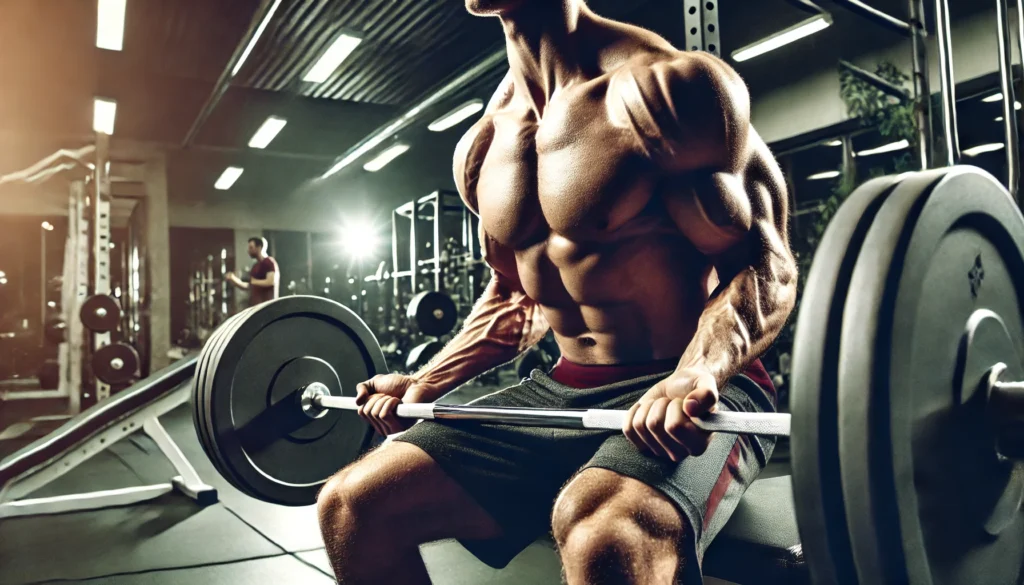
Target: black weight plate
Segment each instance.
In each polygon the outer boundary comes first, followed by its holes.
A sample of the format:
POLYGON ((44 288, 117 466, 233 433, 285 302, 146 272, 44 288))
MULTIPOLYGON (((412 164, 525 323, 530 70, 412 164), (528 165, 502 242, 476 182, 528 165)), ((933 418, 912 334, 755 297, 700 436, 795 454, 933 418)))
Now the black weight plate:
POLYGON ((215 330, 213 334, 209 337, 200 355, 197 365, 193 388, 193 407, 194 421, 200 440, 209 459, 222 475, 226 473, 210 437, 210 426, 206 412, 207 396, 208 392, 205 382, 211 357, 216 356, 219 350, 219 342, 224 339, 224 335, 232 331, 234 326, 250 309, 246 309, 230 318, 215 330))
POLYGON ((123 343, 112 343, 99 348, 93 354, 90 360, 93 374, 101 381, 108 384, 121 384, 134 379, 139 367, 139 355, 133 346, 123 343))
POLYGON ((429 341, 416 346, 411 349, 407 357, 405 366, 408 371, 415 371, 426 365, 445 345, 438 341, 429 341))
POLYGON ((425 291, 418 294, 411 299, 407 309, 407 317, 415 323, 419 332, 431 336, 441 336, 451 332, 457 321, 457 308, 451 297, 443 293, 431 291, 425 291))
POLYGON ((316 421, 306 418, 298 407, 293 392, 314 380, 326 384, 334 394, 354 395, 356 384, 386 370, 382 353, 370 330, 352 311, 332 301, 316 297, 292 296, 261 304, 241 322, 224 344, 218 359, 207 364, 208 418, 213 425, 212 442, 229 472, 224 477, 243 490, 264 501, 295 506, 312 504, 321 485, 342 467, 355 460, 369 445, 373 430, 352 411, 331 411, 316 421))
POLYGON ((825 584, 852 583, 854 564, 847 531, 839 471, 837 422, 837 384, 836 371, 839 348, 838 331, 841 323, 843 303, 850 292, 849 281, 860 247, 875 214, 898 183, 899 177, 883 177, 866 183, 854 191, 841 206, 827 228, 815 254, 802 298, 794 341, 791 400, 792 422, 791 450, 795 506, 803 548, 815 583, 825 584))
POLYGON ((1024 343, 1021 303, 1024 298, 1024 219, 1008 192, 990 175, 973 167, 961 166, 915 174, 904 179, 884 204, 867 235, 854 272, 844 314, 839 379, 839 428, 841 473, 850 534, 858 577, 862 584, 949 584, 1016 583, 1024 560, 1024 523, 1018 510, 997 535, 987 534, 985 528, 1012 481, 1012 467, 998 458, 986 409, 986 395, 973 386, 963 387, 960 371, 964 333, 981 310, 997 314, 1013 344, 974 352, 992 361, 1017 365, 1024 343))
POLYGON ((193 422, 202 446, 208 458, 220 472, 219 464, 211 446, 206 424, 204 379, 206 374, 206 364, 209 360, 215 342, 219 335, 233 323, 240 315, 236 314, 230 318, 218 328, 214 332, 207 340, 200 353, 193 379, 192 394, 192 400, 193 422))
POLYGON ((118 328, 121 318, 121 310, 119 302, 113 296, 99 294, 88 297, 83 303, 80 309, 80 318, 84 326, 88 329, 95 332, 109 332, 118 328))
MULTIPOLYGON (((217 447, 213 433, 213 424, 210 419, 209 410, 212 374, 211 364, 216 363, 226 342, 245 318, 254 311, 256 307, 250 307, 238 313, 215 331, 216 340, 212 334, 207 344, 209 351, 201 369, 203 375, 200 379, 201 399, 200 405, 201 415, 200 419, 209 449, 211 458, 221 475, 228 479, 230 471, 226 466, 217 447)), ((239 488, 245 493, 245 488, 239 488)), ((197 368, 197 372, 201 370, 197 368)))

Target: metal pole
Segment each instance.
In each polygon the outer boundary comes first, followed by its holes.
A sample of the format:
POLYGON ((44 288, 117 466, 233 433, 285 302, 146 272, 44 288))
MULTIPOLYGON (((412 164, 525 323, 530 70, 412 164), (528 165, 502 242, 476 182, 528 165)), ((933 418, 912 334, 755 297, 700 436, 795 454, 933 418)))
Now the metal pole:
POLYGON ((998 47, 1000 79, 1002 95, 1004 135, 1007 167, 1006 176, 1006 187, 1016 201, 1017 196, 1019 177, 1019 147, 1015 108, 1015 95, 1013 82, 1012 59, 1010 48, 1010 34, 1006 0, 996 0, 998 47))
POLYGON ((960 158, 960 154, 957 123, 955 87, 947 0, 935 0, 936 24, 936 33, 938 49, 941 89, 943 124, 943 137, 945 149, 945 157, 943 161, 946 166, 953 166, 960 158))
POLYGON ((41 303, 41 310, 40 331, 44 330, 46 322, 47 295, 46 278, 47 265, 46 258, 46 229, 41 229, 41 303))
POLYGON ((932 118, 931 97, 927 56, 925 14, 923 0, 908 0, 908 12, 910 16, 912 51, 912 73, 914 88, 915 106, 918 140, 918 156, 921 170, 931 168, 932 152, 932 118))
POLYGON ((443 212, 442 197, 442 193, 439 191, 434 193, 434 205, 435 209, 433 225, 433 256, 434 260, 433 264, 434 268, 434 291, 442 291, 441 266, 441 254, 440 231, 441 217, 443 212))
POLYGON ((417 284, 417 279, 419 270, 417 260, 417 251, 416 226, 418 218, 418 204, 414 199, 411 205, 412 209, 410 218, 411 222, 410 233, 410 281, 411 293, 414 297, 418 293, 417 284))

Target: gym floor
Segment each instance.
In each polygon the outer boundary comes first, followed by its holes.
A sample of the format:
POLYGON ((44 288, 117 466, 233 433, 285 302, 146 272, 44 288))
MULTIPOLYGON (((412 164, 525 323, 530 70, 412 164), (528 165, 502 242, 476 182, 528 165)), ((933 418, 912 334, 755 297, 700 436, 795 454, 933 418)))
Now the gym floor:
MULTIPOLYGON (((134 506, 57 515, 8 519, 0 522, 0 585, 86 582, 107 585, 262 584, 275 585, 335 583, 321 543, 314 507, 290 508, 259 502, 237 491, 219 476, 205 455, 195 434, 189 406, 182 406, 160 420, 205 481, 218 489, 220 502, 204 509, 177 493, 134 506)), ((531 545, 504 570, 496 571, 481 563, 454 541, 424 545, 422 554, 435 585, 536 585, 559 582, 559 563, 550 545, 541 541, 531 545)), ((149 438, 140 433, 110 447, 35 495, 41 497, 165 482, 173 470, 149 438)), ((445 402, 464 402, 494 390, 484 386, 467 386, 447 396, 445 402)), ((771 464, 765 476, 787 473, 786 464, 771 464)))

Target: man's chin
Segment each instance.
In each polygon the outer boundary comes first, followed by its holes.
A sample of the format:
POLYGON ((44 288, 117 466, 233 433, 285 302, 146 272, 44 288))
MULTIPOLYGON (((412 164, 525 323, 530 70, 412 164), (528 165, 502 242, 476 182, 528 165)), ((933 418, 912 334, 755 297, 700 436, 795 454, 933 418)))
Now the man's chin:
POLYGON ((522 2, 518 0, 466 0, 465 4, 468 12, 478 16, 497 16, 512 9, 522 2))

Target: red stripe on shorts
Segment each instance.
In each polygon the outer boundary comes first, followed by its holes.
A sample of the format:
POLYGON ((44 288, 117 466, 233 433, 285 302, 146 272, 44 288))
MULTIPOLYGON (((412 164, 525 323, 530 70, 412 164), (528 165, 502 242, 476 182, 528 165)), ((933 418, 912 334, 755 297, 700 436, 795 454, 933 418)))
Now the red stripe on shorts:
POLYGON ((737 438, 727 458, 724 466, 708 498, 706 509, 703 520, 703 525, 706 530, 719 504, 724 497, 733 481, 734 478, 739 472, 738 466, 741 448, 739 440, 737 438))

